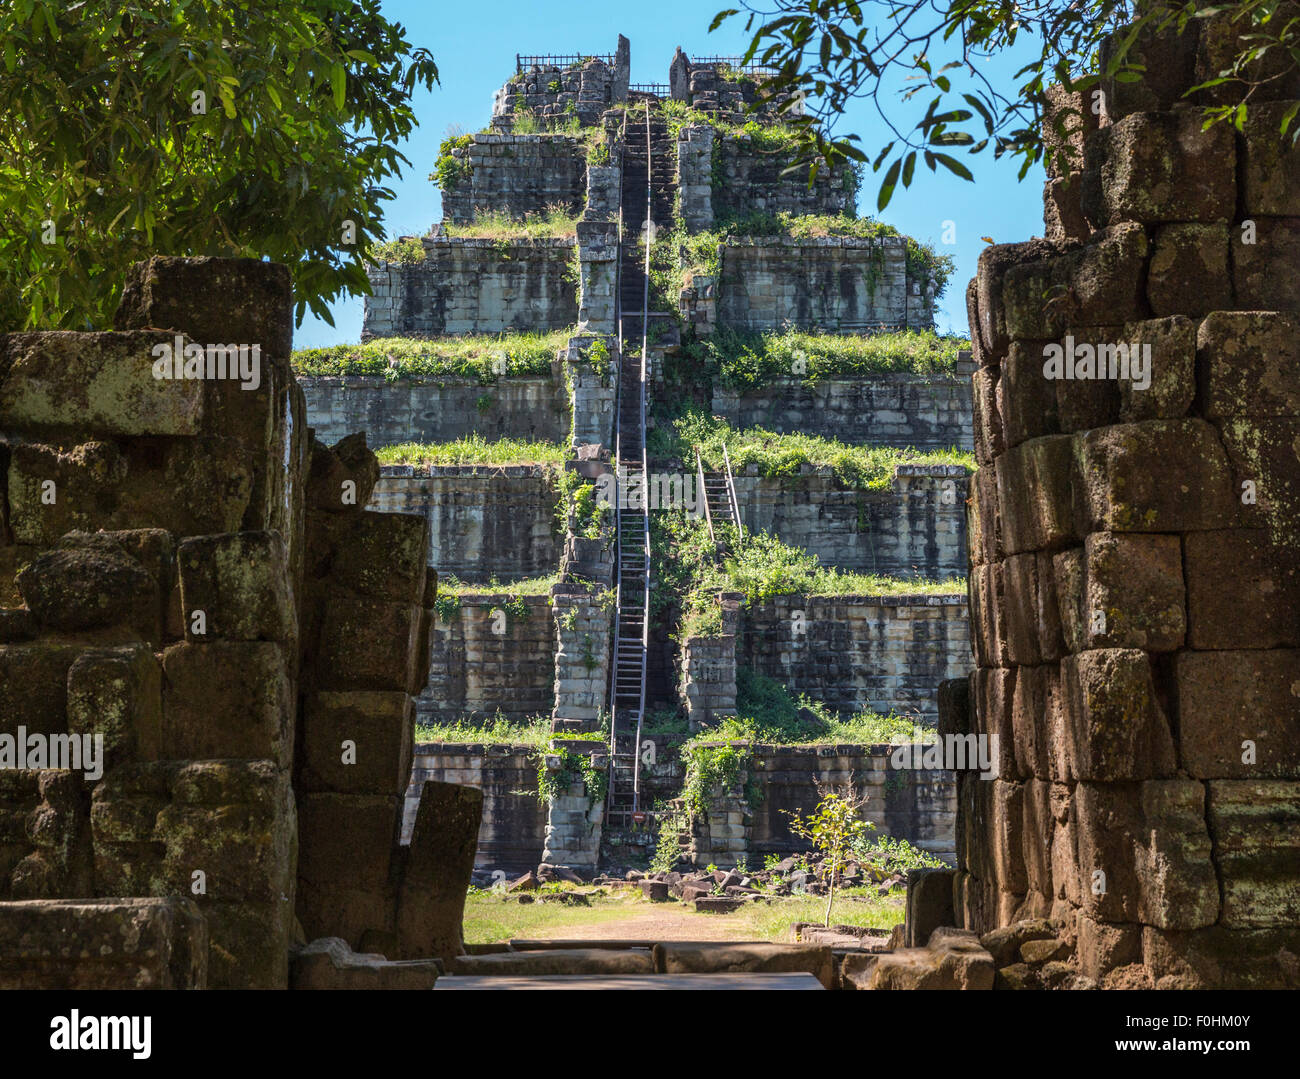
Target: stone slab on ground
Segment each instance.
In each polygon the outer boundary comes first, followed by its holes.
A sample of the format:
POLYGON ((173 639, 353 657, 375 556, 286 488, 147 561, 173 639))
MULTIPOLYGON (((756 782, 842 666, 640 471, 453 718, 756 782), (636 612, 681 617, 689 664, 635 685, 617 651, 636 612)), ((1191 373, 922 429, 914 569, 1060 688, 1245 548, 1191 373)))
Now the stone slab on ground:
POLYGON ((389 961, 383 955, 353 952, 342 938, 333 937, 314 940, 290 958, 290 989, 337 989, 422 990, 432 988, 442 970, 441 963, 432 959, 389 961))
POLYGON ((759 942, 713 943, 674 943, 659 943, 654 948, 655 970, 664 974, 769 973, 807 973, 817 977, 824 987, 832 989, 834 982, 834 966, 830 946, 816 944, 786 944, 759 942))
POLYGON ((655 970, 652 953, 647 949, 623 950, 584 948, 554 949, 531 952, 515 951, 484 955, 450 957, 447 964, 450 973, 459 976, 481 976, 606 975, 652 974, 655 970))
POLYGON ((610 990, 821 990, 825 987, 813 975, 805 973, 785 973, 754 972, 750 973, 631 975, 596 975, 504 976, 484 977, 448 976, 437 980, 434 990, 610 990))

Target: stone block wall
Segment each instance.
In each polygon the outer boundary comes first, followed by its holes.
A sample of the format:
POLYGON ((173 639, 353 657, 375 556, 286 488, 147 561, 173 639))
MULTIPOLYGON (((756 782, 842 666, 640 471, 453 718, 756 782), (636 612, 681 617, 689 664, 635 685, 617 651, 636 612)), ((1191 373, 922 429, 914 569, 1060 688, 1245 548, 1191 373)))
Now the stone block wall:
POLYGON ((502 377, 485 386, 476 379, 454 378, 404 378, 392 381, 379 376, 298 376, 307 405, 307 420, 321 441, 331 444, 351 433, 364 431, 372 448, 411 442, 442 442, 476 434, 488 439, 508 437, 561 443, 569 438, 570 409, 562 375, 558 370, 548 376, 502 377))
POLYGON ((904 239, 898 236, 880 239, 764 237, 728 240, 720 249, 721 271, 716 287, 716 322, 747 330, 797 329, 842 333, 877 330, 883 327, 928 329, 934 326, 934 301, 921 293, 921 285, 907 276, 904 239))
POLYGON ((370 505, 381 512, 418 514, 430 521, 430 560, 441 572, 465 581, 485 582, 494 576, 503 581, 548 575, 558 570, 564 537, 556 532, 556 469, 540 465, 483 466, 477 465, 383 465, 370 505))
POLYGON ((573 325, 578 321, 577 283, 571 266, 575 240, 563 238, 516 238, 502 240, 440 236, 424 236, 425 259, 412 264, 377 263, 366 270, 374 293, 365 299, 362 339, 399 335, 431 336, 507 332, 515 329, 546 333, 573 325))
POLYGON ((824 379, 811 386, 796 378, 776 380, 757 390, 736 391, 719 385, 713 392, 712 410, 736 427, 762 426, 777 433, 805 433, 856 444, 890 445, 923 449, 973 449, 972 389, 964 379, 887 375, 867 378, 824 379))
POLYGON ((407 843, 413 830, 420 790, 427 779, 473 787, 483 792, 483 815, 474 868, 481 871, 502 871, 512 878, 537 866, 542 859, 546 811, 537 796, 538 751, 532 746, 476 743, 416 743, 410 786, 406 795, 402 840, 407 843))
POLYGON ((970 648, 966 596, 950 595, 856 596, 810 596, 782 595, 749 605, 742 614, 737 662, 782 683, 794 694, 804 693, 843 714, 866 709, 927 717, 936 716, 935 689, 939 682, 965 670, 970 648))
POLYGON ((896 747, 885 745, 778 745, 757 743, 748 747, 749 759, 732 788, 716 788, 708 809, 693 825, 689 855, 696 866, 712 864, 728 868, 745 858, 751 868, 761 867, 766 856, 802 853, 808 849, 808 841, 792 835, 789 825, 791 813, 808 814, 815 810, 823 789, 843 788, 847 783, 868 796, 863 815, 875 828, 873 835, 900 838, 949 861, 955 860, 956 776, 951 770, 898 768, 892 760, 896 747))
MULTIPOLYGON (((104 760, 37 761, 0 772, 0 807, 10 824, 0 845, 0 900, 83 900, 103 929, 105 966, 129 980, 129 942, 108 943, 114 929, 148 926, 156 956, 203 946, 208 955, 185 960, 189 974, 155 972, 155 984, 173 978, 217 986, 284 986, 295 883, 293 796, 290 785, 299 630, 295 577, 302 572, 305 437, 302 401, 288 369, 291 322, 289 274, 283 266, 253 261, 153 259, 132 268, 113 332, 16 334, 0 338, 0 442, 5 474, 0 525, 0 571, 6 579, 0 633, 1 734, 16 741, 28 735, 103 738, 104 760), (230 378, 155 378, 156 345, 200 347, 220 340, 255 346, 256 388, 230 378), (175 918, 153 905, 111 909, 93 900, 111 896, 180 900, 175 918)), ((68 908, 0 910, 0 923, 16 917, 55 933, 68 908)), ((28 939, 15 955, 32 963, 31 985, 77 976, 34 962, 42 947, 28 939)))
POLYGON ((770 532, 783 542, 818 556, 822 564, 849 571, 931 579, 964 576, 967 571, 966 519, 967 475, 964 466, 902 465, 888 490, 860 490, 844 486, 827 466, 794 477, 766 478, 742 473, 734 478, 743 523, 747 529, 770 532))
POLYGON ((554 585, 551 597, 556 635, 553 729, 557 731, 590 731, 599 729, 601 716, 608 711, 609 670, 613 624, 613 600, 608 590, 576 584, 554 585))
POLYGON ((578 136, 550 134, 519 135, 484 132, 473 135, 471 144, 455 152, 469 167, 469 176, 451 191, 442 191, 443 220, 455 224, 469 224, 477 210, 505 213, 518 220, 556 208, 574 214, 581 213, 586 201, 586 146, 578 136))
POLYGON ((492 125, 495 130, 510 131, 518 110, 527 110, 544 123, 563 123, 575 115, 584 126, 596 123, 607 108, 627 99, 630 74, 630 43, 620 34, 615 54, 611 57, 594 57, 561 65, 542 61, 530 65, 507 82, 494 96, 492 125))
POLYGON ((721 633, 715 636, 696 636, 683 639, 681 645, 679 692, 691 731, 698 731, 736 714, 736 637, 742 593, 723 592, 715 598, 721 609, 721 633))
POLYGON ((1299 757, 1296 750, 1299 574, 1295 495, 1300 487, 1296 254, 1300 154, 1274 123, 1300 89, 1279 79, 1250 101, 1246 130, 1202 126, 1199 111, 1172 103, 1188 85, 1212 75, 1213 51, 1232 38, 1220 20, 1197 20, 1185 34, 1141 43, 1168 56, 1140 84, 1113 86, 1101 125, 1085 139, 1082 176, 1068 187, 1087 235, 1059 245, 1039 241, 988 248, 969 292, 976 351, 977 472, 972 501, 971 606, 976 663, 970 686, 973 729, 1010 745, 999 780, 962 776, 956 909, 966 925, 985 930, 1027 916, 1050 916, 1076 946, 1081 973, 1104 984, 1229 987, 1298 984, 1289 956, 1300 946, 1299 757), (1053 379, 1044 359, 1069 337, 1078 343, 1150 345, 1150 378, 1053 379))
MULTIPOLYGON (((409 773, 410 694, 424 683, 427 529, 424 520, 362 512, 379 468, 360 437, 329 449, 309 439, 303 400, 289 369, 292 307, 288 268, 256 260, 152 258, 130 271, 113 332, 17 334, 0 338, 0 577, 0 678, 6 693, 0 736, 15 746, 19 736, 104 740, 101 760, 30 758, 30 766, 0 770, 0 901, 0 961, 0 970, 21 971, 24 984, 79 988, 138 985, 284 988, 295 922, 331 933, 352 915, 391 956, 433 947, 459 950, 460 906, 422 906, 407 885, 422 885, 434 861, 453 884, 469 878, 425 825, 402 868, 385 873, 398 832, 383 828, 387 792, 400 801, 409 773), (205 371, 157 378, 160 345, 199 348, 205 371), (234 340, 254 365, 237 380, 220 368, 234 340), (350 911, 313 906, 313 887, 349 896, 350 911), (82 937, 71 951, 65 933, 73 909, 82 937), (342 852, 364 850, 364 866, 342 852), (94 969, 82 962, 95 945, 94 969)), ((443 817, 443 838, 472 835, 478 820, 454 810, 475 797, 441 789, 420 808, 443 817)))
POLYGON ((854 214, 856 199, 853 170, 842 166, 832 170, 820 169, 813 184, 809 186, 806 167, 798 174, 784 174, 786 169, 794 164, 797 156, 793 151, 773 152, 757 147, 752 137, 727 135, 716 139, 713 150, 712 175, 712 209, 715 217, 721 218, 730 214, 743 215, 754 212, 827 215, 854 214))
MULTIPOLYGON (((781 107, 793 97, 787 92, 776 94, 765 88, 766 73, 760 70, 741 72, 724 62, 712 61, 693 62, 679 47, 672 60, 669 71, 669 90, 673 99, 684 102, 699 110, 715 114, 730 123, 743 124, 757 115, 770 119, 776 119, 781 107)), ((803 105, 796 103, 786 115, 801 115, 803 105)))
POLYGON ((459 605, 446 621, 439 616, 430 630, 428 686, 415 702, 416 721, 425 724, 447 724, 463 719, 490 720, 498 711, 513 723, 552 712, 556 638, 548 596, 526 596, 513 599, 504 591, 460 593, 459 605), (506 610, 507 604, 525 607, 525 614, 517 615, 506 610))

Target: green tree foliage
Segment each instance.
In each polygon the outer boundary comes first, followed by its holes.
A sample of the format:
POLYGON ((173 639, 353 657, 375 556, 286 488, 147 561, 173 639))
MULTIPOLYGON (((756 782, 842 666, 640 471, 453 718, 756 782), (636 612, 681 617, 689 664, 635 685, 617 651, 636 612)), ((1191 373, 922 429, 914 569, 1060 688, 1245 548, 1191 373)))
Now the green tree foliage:
POLYGON ((152 254, 268 257, 293 266, 297 319, 308 309, 329 320, 327 304, 338 295, 368 292, 364 263, 371 242, 384 238, 380 208, 394 193, 382 183, 408 161, 394 146, 416 126, 410 100, 416 86, 433 87, 438 71, 428 50, 411 47, 403 27, 382 17, 379 0, 12 0, 0 6, 0 146, 0 328, 107 326, 116 305, 122 274, 132 262, 152 254))
MULTIPOLYGON (((1214 5, 1199 0, 858 0, 744 0, 744 8, 719 11, 709 29, 740 17, 751 37, 745 58, 777 69, 770 91, 798 95, 808 112, 784 117, 801 134, 804 167, 847 161, 870 164, 882 176, 876 205, 883 210, 899 185, 910 186, 919 157, 932 172, 943 168, 964 179, 974 179, 969 167, 953 153, 1019 158, 1021 178, 1048 153, 1041 136, 1047 88, 1056 83, 1088 93, 1108 79, 1132 81, 1143 77, 1140 43, 1150 33, 1186 30, 1193 20, 1215 17, 1229 21, 1238 49, 1227 65, 1196 89, 1231 86, 1236 102, 1207 107, 1207 122, 1228 121, 1241 128, 1252 92, 1300 66, 1300 11, 1285 0, 1242 0, 1214 5), (857 134, 836 135, 835 121, 853 99, 866 99, 877 111, 887 133, 881 146, 866 149, 857 134), (996 85, 983 66, 986 59, 1019 46, 1031 53, 1010 87, 996 85), (1113 46, 1102 52, 1102 41, 1114 33, 1113 46)), ((1300 134, 1294 110, 1283 119, 1282 133, 1300 134)))
POLYGON ((850 857, 854 847, 869 830, 875 827, 860 816, 868 798, 853 789, 851 785, 841 790, 819 791, 822 797, 815 811, 805 816, 791 814, 790 829, 793 834, 808 840, 824 857, 819 871, 827 887, 827 902, 824 924, 829 927, 837 882, 850 857))

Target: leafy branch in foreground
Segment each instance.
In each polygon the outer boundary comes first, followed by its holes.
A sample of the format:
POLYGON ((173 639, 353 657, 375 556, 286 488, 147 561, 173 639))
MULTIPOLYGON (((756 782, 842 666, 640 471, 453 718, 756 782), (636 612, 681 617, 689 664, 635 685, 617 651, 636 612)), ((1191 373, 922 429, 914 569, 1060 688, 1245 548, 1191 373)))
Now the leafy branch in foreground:
POLYGON ((291 265, 298 323, 308 309, 330 322, 329 301, 370 291, 364 267, 371 243, 384 237, 382 207, 394 194, 385 184, 408 161, 395 146, 417 126, 411 100, 416 87, 432 88, 438 75, 429 51, 411 46, 401 25, 383 18, 379 0, 268 0, 255 4, 200 0, 17 0, 0 6, 0 100, 0 280, 0 330, 110 325, 123 276, 131 263, 154 254, 265 257, 291 265))
MULTIPOLYGON (((971 181, 972 170, 953 153, 1018 158, 1020 179, 1039 161, 1069 168, 1070 147, 1045 144, 1042 132, 1051 84, 1090 94, 1110 81, 1135 82, 1145 73, 1142 46, 1154 33, 1199 33, 1213 20, 1233 38, 1220 68, 1186 95, 1212 90, 1230 92, 1231 102, 1206 105, 1206 123, 1227 121, 1242 130, 1248 101, 1264 86, 1293 74, 1300 65, 1300 12, 1280 0, 1243 0, 1210 6, 1196 0, 934 0, 743 0, 743 8, 724 9, 713 18, 710 31, 739 16, 750 39, 744 58, 775 70, 764 86, 770 96, 791 95, 778 108, 778 117, 799 135, 803 150, 799 166, 815 177, 819 166, 867 162, 882 177, 876 205, 883 210, 899 186, 910 187, 919 160, 936 173, 940 168, 971 181), (850 102, 869 101, 887 132, 882 146, 867 150, 857 134, 836 135, 835 124, 850 102), (1027 51, 1030 59, 1014 73, 1014 86, 999 85, 981 69, 985 61, 1019 48, 1027 51)), ((1282 119, 1282 134, 1300 135, 1294 110, 1282 119)), ((1053 118, 1061 135, 1070 117, 1053 118)))

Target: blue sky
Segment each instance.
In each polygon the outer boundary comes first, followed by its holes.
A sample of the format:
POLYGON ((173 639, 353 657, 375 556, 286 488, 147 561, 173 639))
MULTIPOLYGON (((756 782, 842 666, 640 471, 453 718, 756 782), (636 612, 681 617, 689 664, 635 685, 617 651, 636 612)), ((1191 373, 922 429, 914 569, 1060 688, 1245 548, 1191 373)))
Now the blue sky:
MULTIPOLYGON (((744 48, 743 21, 733 19, 711 35, 707 31, 715 11, 733 4, 719 0, 655 0, 651 3, 619 4, 589 0, 498 0, 452 3, 436 0, 386 0, 384 15, 405 25, 411 43, 429 48, 439 65, 442 84, 430 92, 418 91, 414 104, 420 128, 399 148, 412 163, 392 186, 398 197, 387 205, 386 222, 389 236, 424 233, 441 215, 440 193, 427 179, 449 126, 478 131, 489 122, 493 92, 514 73, 515 53, 613 53, 619 32, 631 39, 632 82, 666 82, 669 63, 677 45, 696 55, 738 55, 744 48)), ((940 306, 939 329, 966 332, 964 293, 986 236, 1007 243, 1042 233, 1041 168, 1017 183, 1015 165, 985 155, 971 161, 974 184, 918 167, 911 189, 899 189, 881 217, 903 231, 955 256, 958 269, 940 306), (941 243, 945 219, 955 222, 956 243, 947 247, 941 243)), ((363 303, 359 297, 334 304, 335 327, 308 316, 294 334, 297 348, 359 341, 363 303)), ((840 132, 857 132, 869 150, 884 143, 881 123, 865 102, 850 109, 840 121, 840 132)), ((858 211, 872 212, 879 178, 868 173, 858 211)), ((1001 57, 987 66, 1010 88, 1015 64, 1001 57)))

